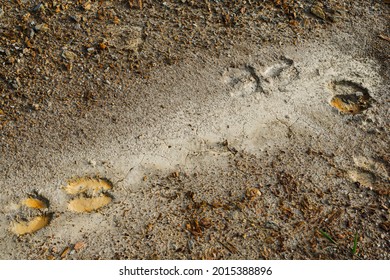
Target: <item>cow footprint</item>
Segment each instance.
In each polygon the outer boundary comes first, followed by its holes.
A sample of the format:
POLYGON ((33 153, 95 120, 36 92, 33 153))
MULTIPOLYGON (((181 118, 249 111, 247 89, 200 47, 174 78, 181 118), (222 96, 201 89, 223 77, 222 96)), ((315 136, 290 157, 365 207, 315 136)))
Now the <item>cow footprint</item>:
POLYGON ((282 57, 278 62, 266 68, 262 73, 262 79, 264 80, 263 87, 266 92, 273 91, 273 90, 286 91, 286 87, 295 80, 299 78, 299 73, 297 69, 294 65, 294 61, 286 57, 282 57))
POLYGON ((361 156, 354 157, 354 161, 356 168, 348 171, 349 179, 354 182, 358 182, 361 186, 369 188, 381 194, 390 194, 389 185, 389 176, 386 164, 385 162, 372 158, 361 156))
POLYGON ((226 70, 223 75, 223 82, 229 86, 230 88, 229 92, 232 97, 244 97, 253 94, 253 93, 262 91, 260 83, 260 78, 258 77, 254 68, 250 66, 243 67, 238 67, 240 68, 231 67, 226 70))
POLYGON ((279 76, 283 73, 282 72, 289 68, 293 65, 293 60, 286 58, 282 58, 279 62, 265 69, 265 70, 262 75, 265 78, 274 78, 279 76))
POLYGON ((75 197, 68 202, 68 209, 71 211, 81 213, 86 212, 90 212, 95 211, 109 204, 112 200, 111 196, 108 195, 107 192, 112 189, 112 183, 106 179, 100 178, 82 177, 69 181, 67 186, 64 187, 65 192, 75 197))
POLYGON ((249 65, 242 67, 231 67, 227 69, 223 75, 223 82, 230 87, 230 95, 233 97, 244 97, 258 92, 267 93, 277 90, 282 91, 286 91, 286 87, 299 77, 299 73, 297 69, 294 65, 294 61, 283 56, 279 61, 272 65, 263 69, 249 65))
POLYGON ((329 85, 330 90, 334 94, 330 102, 330 105, 338 110, 340 113, 345 114, 353 115, 360 114, 371 106, 372 100, 367 89, 353 82, 345 80, 339 81, 332 81, 329 85))
POLYGON ((45 198, 35 193, 20 202, 18 212, 11 223, 10 229, 15 235, 21 236, 27 234, 31 234, 36 232, 45 227, 49 224, 52 215, 49 211, 49 201, 45 198))

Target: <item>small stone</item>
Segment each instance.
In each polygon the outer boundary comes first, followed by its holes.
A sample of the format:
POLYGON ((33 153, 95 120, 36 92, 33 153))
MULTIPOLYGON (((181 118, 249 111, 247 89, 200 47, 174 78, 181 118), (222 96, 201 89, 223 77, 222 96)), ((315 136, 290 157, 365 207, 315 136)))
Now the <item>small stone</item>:
POLYGON ((33 12, 37 12, 39 11, 44 12, 45 8, 43 4, 44 3, 39 3, 39 4, 35 6, 32 10, 33 12))
POLYGON ((15 58, 13 57, 9 57, 8 59, 8 63, 11 64, 15 63, 15 58))
POLYGON ((103 42, 102 41, 99 45, 99 47, 102 51, 103 50, 107 49, 107 44, 103 42))
POLYGON ((88 163, 89 164, 93 167, 97 166, 96 165, 96 161, 94 160, 89 160, 88 163))
POLYGON ((313 5, 310 10, 312 14, 323 20, 327 19, 326 18, 326 15, 323 9, 322 5, 321 5, 317 3, 318 4, 313 5))
POLYGON ((40 109, 40 105, 38 104, 34 104, 36 103, 32 104, 32 108, 36 111, 38 111, 40 109))
POLYGON ((19 89, 17 88, 21 87, 21 83, 19 78, 17 77, 15 80, 11 81, 11 86, 15 89, 19 89))
POLYGON ((247 189, 245 194, 248 199, 252 200, 256 198, 257 197, 261 196, 261 192, 256 188, 249 188, 247 189))
POLYGON ((74 250, 78 252, 79 251, 85 247, 85 243, 84 243, 80 241, 78 242, 74 245, 74 250))
POLYGON ((31 39, 35 36, 35 32, 33 27, 30 31, 29 38, 31 39))
POLYGON ((0 18, 4 15, 4 11, 2 7, 0 7, 0 18))
POLYGON ((81 16, 79 15, 73 15, 69 17, 74 21, 78 23, 81 21, 81 16))
POLYGON ((69 61, 73 61, 77 59, 77 55, 73 52, 68 50, 64 50, 62 54, 62 57, 69 61))
POLYGON ((27 12, 27 13, 22 16, 22 20, 25 22, 27 22, 31 15, 31 14, 27 12))
POLYGON ((115 16, 113 20, 114 24, 119 24, 120 23, 120 19, 119 18, 115 16))
POLYGON ((88 11, 89 10, 91 9, 91 3, 89 2, 85 3, 83 6, 84 10, 88 11))
POLYGON ((49 30, 49 26, 45 23, 41 23, 43 24, 39 24, 34 27, 34 30, 38 32, 45 32, 49 30))

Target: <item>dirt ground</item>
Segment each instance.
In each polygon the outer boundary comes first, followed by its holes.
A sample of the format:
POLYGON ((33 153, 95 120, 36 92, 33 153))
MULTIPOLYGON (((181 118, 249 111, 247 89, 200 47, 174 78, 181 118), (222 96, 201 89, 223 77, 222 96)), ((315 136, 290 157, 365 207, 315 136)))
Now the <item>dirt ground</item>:
POLYGON ((350 1, 278 0, 272 1, 152 0, 106 1, 19 1, 0 1, 0 259, 390 259, 390 154, 389 150, 390 30, 390 1, 350 1), (107 199, 108 205, 80 213, 70 206, 77 199, 84 199, 90 208, 97 198, 107 199), (85 186, 94 184, 95 191, 67 193, 64 187, 82 178, 85 186), (35 217, 43 217, 43 228, 31 233, 27 231, 40 227, 35 217), (104 182, 109 188, 98 190, 104 182))

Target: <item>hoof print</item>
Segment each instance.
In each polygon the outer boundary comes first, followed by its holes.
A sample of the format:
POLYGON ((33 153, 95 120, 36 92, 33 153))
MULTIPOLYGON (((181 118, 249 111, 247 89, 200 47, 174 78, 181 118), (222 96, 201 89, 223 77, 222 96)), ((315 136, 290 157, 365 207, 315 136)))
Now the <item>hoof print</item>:
POLYGON ((29 221, 20 221, 16 222, 16 221, 12 222, 11 227, 11 231, 17 235, 21 235, 30 234, 35 232, 47 226, 50 220, 49 216, 45 215, 41 216, 37 216, 32 219, 29 221))
POLYGON ((48 208, 47 203, 42 200, 41 200, 37 198, 30 197, 22 201, 22 204, 29 208, 36 209, 43 209, 48 208))
POLYGON ((357 182, 362 186, 371 188, 374 186, 375 182, 375 176, 369 172, 354 170, 348 172, 349 177, 353 182, 357 182))
POLYGON ((349 178, 351 181, 359 183, 359 185, 370 189, 382 195, 389 195, 390 193, 388 172, 386 162, 382 162, 381 160, 373 158, 361 156, 355 156, 353 159, 357 168, 348 172, 349 178))
POLYGON ((353 82, 343 80, 330 83, 330 88, 334 95, 330 102, 330 105, 338 110, 340 113, 353 115, 360 114, 369 108, 371 103, 371 98, 369 94, 367 89, 353 82))
POLYGON ((103 191, 107 191, 111 189, 112 185, 108 180, 96 178, 79 178, 69 182, 69 184, 63 189, 69 194, 74 195, 87 192, 92 192, 95 194, 103 191))
POLYGON ((28 197, 20 202, 21 206, 25 206, 19 208, 19 211, 16 215, 14 219, 11 223, 10 230, 15 234, 21 236, 21 235, 30 234, 34 233, 48 225, 50 221, 51 214, 47 211, 49 207, 49 201, 36 193, 28 197))
POLYGON ((282 57, 280 61, 269 67, 264 71, 263 76, 265 79, 274 78, 281 76, 282 73, 292 67, 294 63, 294 61, 285 57, 282 57))
POLYGON ((244 67, 236 68, 232 67, 227 69, 223 75, 223 82, 229 86, 229 92, 232 97, 244 97, 248 96, 257 92, 261 92, 262 90, 260 83, 260 79, 256 72, 254 68, 250 66, 246 66, 244 67))
POLYGON ((68 194, 73 195, 79 195, 68 202, 68 209, 71 211, 81 213, 87 213, 95 211, 105 206, 111 202, 112 198, 105 193, 112 189, 112 184, 106 179, 99 178, 83 177, 70 181, 68 185, 64 189, 68 194))
POLYGON ((96 210, 108 204, 112 201, 111 197, 104 195, 102 195, 98 197, 87 198, 83 197, 74 199, 70 201, 68 205, 68 209, 74 212, 80 212, 78 213, 87 212, 91 212, 96 210))
POLYGON ((286 57, 282 56, 270 66, 264 69, 261 75, 263 81, 262 85, 265 92, 276 92, 274 91, 284 92, 288 91, 287 87, 296 80, 299 79, 299 71, 295 66, 293 60, 286 57))

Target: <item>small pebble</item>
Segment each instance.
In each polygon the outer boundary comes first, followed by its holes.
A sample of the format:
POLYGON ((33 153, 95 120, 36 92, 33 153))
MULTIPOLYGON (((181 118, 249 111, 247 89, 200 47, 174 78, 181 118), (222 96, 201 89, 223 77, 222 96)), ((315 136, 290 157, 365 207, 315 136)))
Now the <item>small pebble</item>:
POLYGON ((11 81, 11 86, 15 89, 17 89, 21 87, 21 83, 19 78, 17 77, 15 80, 11 81))
POLYGON ((68 60, 69 61, 71 61, 76 60, 77 56, 76 54, 71 51, 67 50, 64 50, 62 54, 62 57, 68 60))
POLYGON ((81 19, 81 16, 79 15, 74 15, 70 16, 71 19, 76 22, 79 23, 81 19))
POLYGON ((84 10, 88 11, 89 10, 91 9, 91 4, 89 1, 83 5, 84 10))
POLYGON ((38 111, 40 108, 39 104, 34 104, 36 103, 32 104, 32 108, 36 111, 38 111))
POLYGON ((35 6, 32 10, 34 12, 40 11, 38 10, 44 11, 45 8, 44 7, 43 3, 39 3, 39 4, 35 6))
POLYGON ((39 24, 34 27, 34 30, 38 32, 41 31, 41 32, 45 32, 49 30, 49 28, 47 24, 45 23, 41 23, 43 24, 39 24))
POLYGON ((312 14, 323 20, 327 19, 326 18, 326 15, 324 11, 323 12, 323 8, 322 5, 321 5, 317 3, 318 4, 313 5, 310 10, 312 14))

